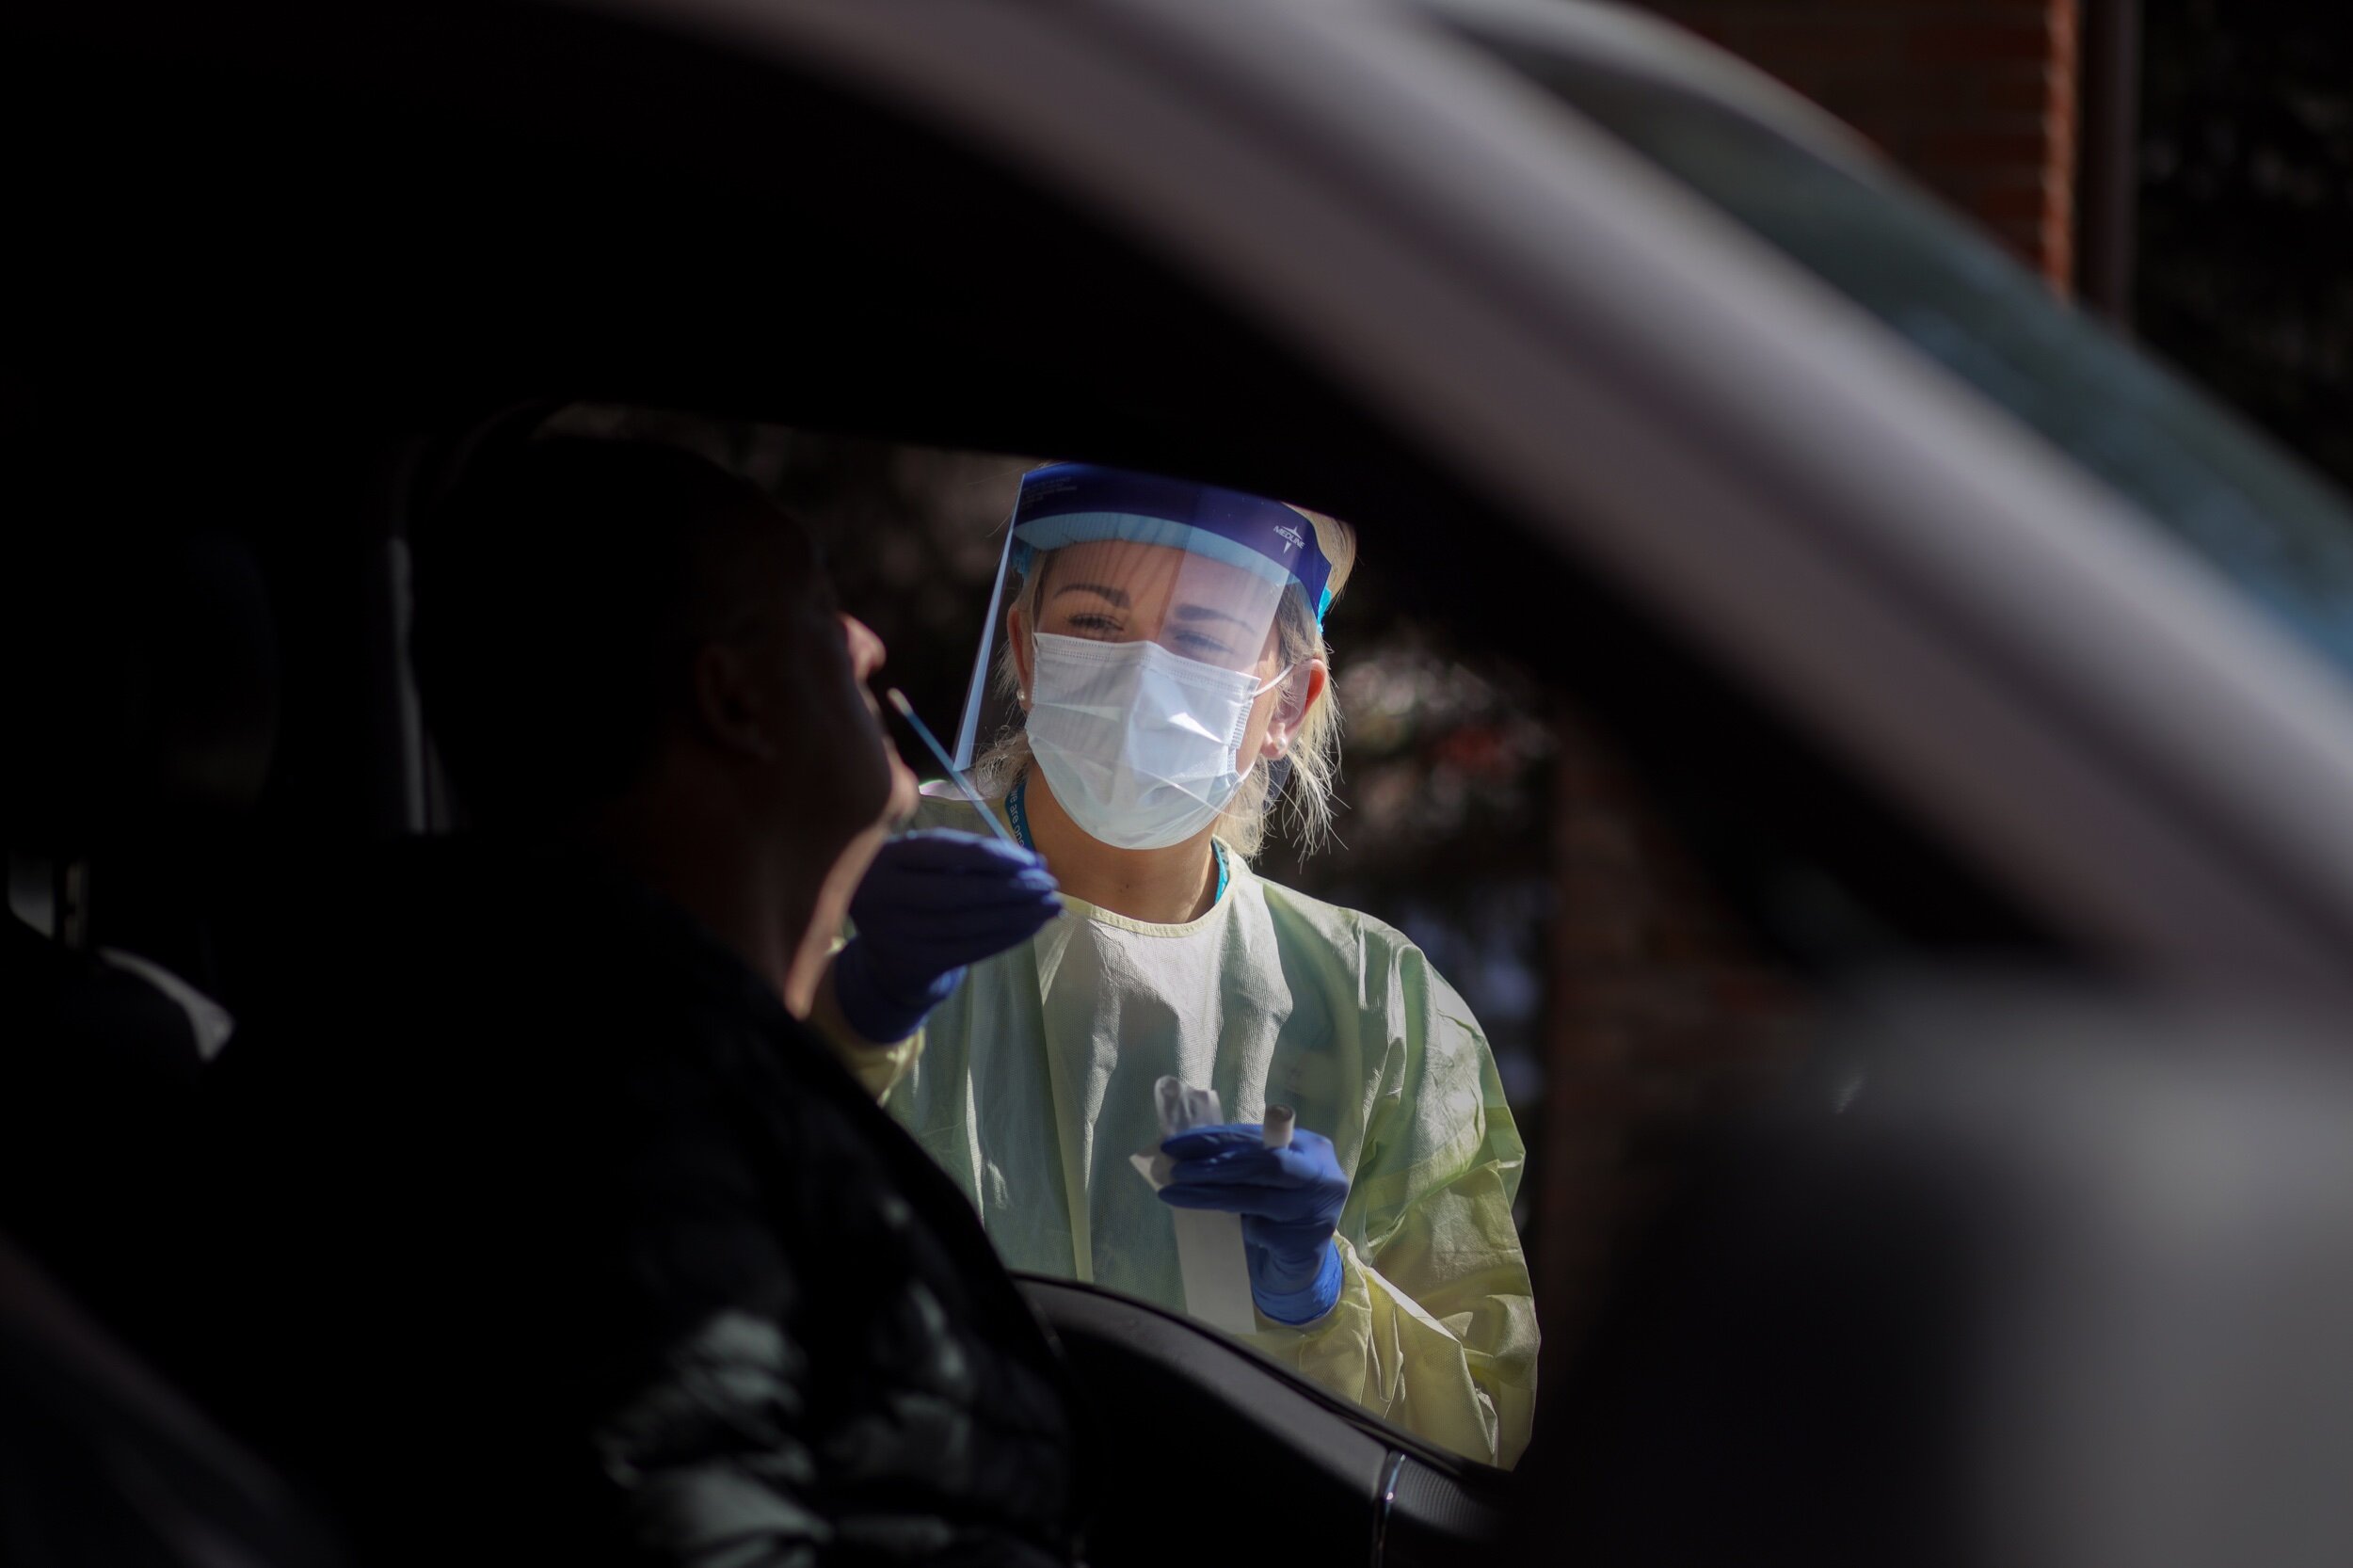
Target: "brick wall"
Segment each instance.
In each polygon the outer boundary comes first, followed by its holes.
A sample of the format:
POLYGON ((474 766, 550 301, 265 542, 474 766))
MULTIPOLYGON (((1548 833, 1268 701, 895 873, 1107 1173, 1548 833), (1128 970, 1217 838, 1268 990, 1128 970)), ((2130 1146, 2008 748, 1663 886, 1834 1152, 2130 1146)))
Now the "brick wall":
POLYGON ((2062 291, 2073 277, 2081 0, 1654 0, 1651 7, 1770 72, 1851 124, 1925 184, 1982 223, 2062 291))

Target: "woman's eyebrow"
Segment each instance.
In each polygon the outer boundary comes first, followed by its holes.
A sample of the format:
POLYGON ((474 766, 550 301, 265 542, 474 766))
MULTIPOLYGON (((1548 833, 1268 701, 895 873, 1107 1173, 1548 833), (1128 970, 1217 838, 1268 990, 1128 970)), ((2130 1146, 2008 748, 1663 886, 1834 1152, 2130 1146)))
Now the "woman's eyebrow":
POLYGON ((1192 621, 1213 619, 1229 621, 1247 630, 1254 629, 1258 623, 1240 616, 1204 605, 1193 604, 1181 604, 1173 608, 1169 615, 1175 619, 1192 621))
POLYGON ((1073 592, 1085 592, 1094 594, 1120 607, 1128 607, 1131 601, 1130 597, 1126 590, 1104 584, 1080 583, 1067 584, 1056 589, 1053 598, 1057 600, 1064 595, 1073 592))

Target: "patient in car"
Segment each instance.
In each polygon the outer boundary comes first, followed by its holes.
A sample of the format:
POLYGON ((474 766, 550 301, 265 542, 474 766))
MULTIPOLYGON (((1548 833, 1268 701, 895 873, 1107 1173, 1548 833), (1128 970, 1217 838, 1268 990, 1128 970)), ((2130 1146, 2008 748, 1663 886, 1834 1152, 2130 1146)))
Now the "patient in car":
POLYGON ((417 539, 413 658, 428 723, 474 826, 335 884, 333 909, 287 965, 284 1004, 251 1023, 220 1063, 200 1264, 213 1286, 193 1322, 190 1377, 228 1417, 339 1507, 348 1534, 376 1560, 755 1562, 843 1559, 1044 1563, 1074 1558, 1080 1520, 1072 1393, 1061 1365, 960 1194, 802 1026, 850 891, 913 792, 863 687, 883 648, 837 607, 807 536, 755 490, 676 451, 541 438, 483 464, 417 539))

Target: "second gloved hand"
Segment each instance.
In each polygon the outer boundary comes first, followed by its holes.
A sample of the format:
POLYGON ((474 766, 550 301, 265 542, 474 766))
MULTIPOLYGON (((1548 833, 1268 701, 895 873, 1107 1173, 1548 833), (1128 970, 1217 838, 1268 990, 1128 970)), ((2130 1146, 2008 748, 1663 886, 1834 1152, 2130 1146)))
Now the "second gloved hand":
POLYGON ((1337 1303, 1343 1270, 1334 1240, 1350 1187, 1328 1137, 1299 1128, 1288 1147, 1265 1148, 1258 1124, 1227 1124, 1197 1128, 1167 1138, 1160 1148, 1174 1162, 1160 1198, 1179 1208, 1220 1210, 1241 1214, 1254 1299, 1264 1316, 1285 1324, 1303 1325, 1323 1317, 1337 1303))
POLYGON ((954 989, 968 965, 1020 944, 1060 911, 1055 881, 1035 854, 988 838, 948 830, 925 830, 885 842, 850 904, 856 934, 833 958, 835 998, 844 1020, 864 1038, 880 1043, 904 1039, 954 989))

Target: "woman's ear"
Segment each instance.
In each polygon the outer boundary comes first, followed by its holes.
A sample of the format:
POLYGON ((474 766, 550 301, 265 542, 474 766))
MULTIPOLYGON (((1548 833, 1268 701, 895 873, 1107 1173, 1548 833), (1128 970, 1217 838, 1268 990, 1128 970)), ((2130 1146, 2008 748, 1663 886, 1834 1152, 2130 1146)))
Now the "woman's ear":
POLYGON ((1033 674, 1032 664, 1034 649, 1027 632, 1020 608, 1017 604, 1007 607, 1005 633, 1016 664, 1019 703, 1024 712, 1029 711, 1033 674))
POLYGON ((1308 712, 1324 695, 1328 680, 1328 667, 1324 659, 1314 659, 1294 670, 1281 692, 1261 746, 1261 756, 1270 760, 1280 759, 1288 753, 1308 712))

